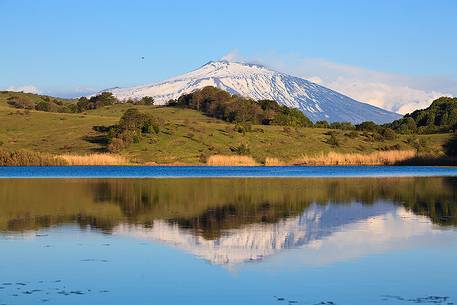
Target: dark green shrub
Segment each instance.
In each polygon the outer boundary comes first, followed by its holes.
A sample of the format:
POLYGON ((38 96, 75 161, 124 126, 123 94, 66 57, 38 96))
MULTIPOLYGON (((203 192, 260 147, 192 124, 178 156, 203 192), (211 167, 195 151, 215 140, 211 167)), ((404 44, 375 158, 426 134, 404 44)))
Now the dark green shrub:
POLYGON ((123 140, 119 138, 115 138, 111 139, 110 143, 109 143, 107 148, 109 152, 116 153, 121 151, 125 146, 125 144, 123 140))
POLYGON ((452 157, 457 157, 457 133, 454 133, 454 134, 450 140, 445 144, 444 145, 444 150, 447 156, 452 157))
POLYGON ((382 129, 381 134, 384 138, 384 139, 389 140, 393 140, 397 138, 397 136, 396 132, 392 129, 388 127, 382 129))
POLYGON ((146 97, 142 97, 137 103, 136 101, 136 104, 141 105, 154 105, 154 98, 149 96, 144 96, 146 97))
POLYGON ((374 132, 378 132, 379 128, 379 126, 375 123, 371 121, 366 121, 354 126, 357 128, 355 129, 361 131, 374 132))
POLYGON ((7 99, 7 103, 12 106, 16 108, 23 109, 34 109, 35 105, 35 103, 30 99, 24 96, 15 96, 7 99))
POLYGON ((330 124, 330 128, 333 129, 347 130, 351 130, 355 129, 354 125, 350 122, 334 122, 330 124))
POLYGON ((319 128, 330 128, 330 123, 329 125, 328 121, 323 120, 321 121, 317 121, 314 125, 314 127, 319 128))
POLYGON ((346 136, 352 139, 356 138, 360 135, 359 134, 358 132, 353 130, 354 131, 350 131, 350 132, 345 134, 345 136, 346 136))
POLYGON ((326 143, 330 145, 335 147, 339 147, 340 145, 340 143, 335 132, 333 132, 329 133, 330 137, 326 140, 326 143))

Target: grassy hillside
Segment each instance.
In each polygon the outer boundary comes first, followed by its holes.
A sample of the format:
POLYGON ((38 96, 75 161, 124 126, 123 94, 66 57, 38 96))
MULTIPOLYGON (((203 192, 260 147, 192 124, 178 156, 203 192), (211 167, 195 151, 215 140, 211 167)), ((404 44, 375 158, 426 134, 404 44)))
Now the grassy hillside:
MULTIPOLYGON (((382 150, 397 149, 404 150, 417 148, 422 152, 441 153, 443 144, 449 139, 450 134, 418 135, 399 135, 395 140, 373 140, 370 133, 319 128, 297 128, 263 125, 254 125, 251 132, 241 133, 234 130, 234 125, 205 115, 195 110, 169 107, 118 104, 87 111, 83 113, 59 113, 17 109, 7 104, 7 99, 13 95, 20 95, 23 93, 0 92, 0 148, 7 150, 27 149, 32 151, 56 154, 86 154, 106 151, 106 135, 94 130, 94 126, 107 126, 116 124, 127 109, 133 107, 164 120, 158 134, 145 134, 139 143, 134 143, 119 153, 138 163, 150 162, 165 163, 189 163, 193 164, 204 163, 208 156, 218 154, 235 155, 238 147, 247 145, 248 153, 261 163, 269 156, 285 161, 290 161, 305 155, 312 155, 333 151, 343 153, 368 153, 382 150), (330 140, 332 132, 337 140, 338 146, 330 140)), ((24 94, 38 100, 40 97, 36 95, 24 94)), ((64 103, 71 103, 76 101, 63 100, 64 103)))

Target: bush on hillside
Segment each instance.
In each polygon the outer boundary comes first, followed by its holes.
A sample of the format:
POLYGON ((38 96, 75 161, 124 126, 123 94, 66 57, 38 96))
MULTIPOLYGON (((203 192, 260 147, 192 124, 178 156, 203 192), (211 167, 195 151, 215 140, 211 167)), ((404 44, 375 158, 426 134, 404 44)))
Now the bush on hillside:
POLYGON ((149 96, 145 96, 143 97, 134 104, 141 105, 154 105, 154 98, 149 96))
POLYGON ((347 130, 351 130, 355 129, 354 125, 350 122, 334 122, 330 124, 330 128, 333 129, 347 130))
POLYGON ((356 125, 355 126, 356 130, 360 131, 373 132, 378 132, 379 130, 379 126, 375 123, 372 121, 365 121, 361 123, 356 125))
POLYGON ((314 127, 319 128, 330 128, 330 126, 329 122, 325 120, 320 120, 322 121, 317 121, 314 125, 314 127))
POLYGON ((88 110, 91 110, 110 105, 114 104, 118 102, 117 98, 110 92, 101 92, 103 93, 90 97, 89 99, 85 97, 80 97, 76 105, 77 111, 78 112, 84 112, 88 110))
POLYGON ((0 148, 0 166, 60 166, 67 165, 66 161, 58 157, 47 154, 32 152, 24 150, 14 151, 7 151, 0 148))
POLYGON ((34 101, 31 99, 25 96, 15 96, 7 98, 7 102, 8 104, 16 108, 23 109, 34 109, 35 105, 34 101))
POLYGON ((108 133, 109 142, 107 149, 111 152, 117 152, 133 143, 139 143, 143 134, 152 133, 158 134, 160 131, 160 126, 164 124, 162 121, 148 114, 140 112, 138 109, 130 108, 122 116, 118 124, 110 127, 108 133))

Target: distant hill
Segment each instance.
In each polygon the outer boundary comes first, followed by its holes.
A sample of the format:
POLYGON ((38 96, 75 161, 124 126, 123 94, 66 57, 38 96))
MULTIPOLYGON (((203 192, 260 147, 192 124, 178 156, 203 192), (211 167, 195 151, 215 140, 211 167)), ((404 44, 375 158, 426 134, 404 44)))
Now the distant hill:
POLYGON ((457 129, 457 98, 445 97, 441 97, 432 102, 432 103, 428 108, 414 111, 410 114, 406 114, 403 118, 392 122, 389 126, 398 132, 403 133, 441 133, 452 132, 457 129))
POLYGON ((225 61, 212 61, 195 70, 159 83, 128 88, 114 88, 105 90, 113 93, 119 100, 137 99, 147 96, 152 96, 159 105, 203 87, 213 86, 234 94, 258 100, 274 100, 281 105, 299 109, 310 119, 314 122, 324 120, 331 122, 340 121, 347 121, 353 123, 359 123, 363 121, 372 121, 378 123, 388 123, 400 118, 401 115, 364 103, 359 102, 337 92, 304 79, 296 77, 272 70, 260 65, 225 61))

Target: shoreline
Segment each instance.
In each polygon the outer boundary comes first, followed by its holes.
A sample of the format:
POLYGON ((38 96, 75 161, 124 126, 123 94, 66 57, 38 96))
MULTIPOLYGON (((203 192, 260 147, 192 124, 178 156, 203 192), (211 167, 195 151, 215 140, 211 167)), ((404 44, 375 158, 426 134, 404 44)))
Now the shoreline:
POLYGON ((414 150, 397 150, 377 151, 365 154, 359 153, 351 153, 323 152, 313 155, 304 155, 287 161, 277 157, 267 157, 261 160, 256 159, 249 155, 212 155, 198 162, 175 161, 162 163, 154 161, 141 162, 125 155, 106 153, 96 153, 83 155, 69 154, 58 155, 24 150, 12 151, 0 151, 0 167, 29 166, 121 166, 172 167, 211 167, 215 166, 222 167, 238 166, 247 167, 279 167, 283 166, 298 167, 335 166, 339 167, 348 166, 430 166, 457 166, 457 158, 444 155, 421 154, 414 150))

